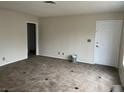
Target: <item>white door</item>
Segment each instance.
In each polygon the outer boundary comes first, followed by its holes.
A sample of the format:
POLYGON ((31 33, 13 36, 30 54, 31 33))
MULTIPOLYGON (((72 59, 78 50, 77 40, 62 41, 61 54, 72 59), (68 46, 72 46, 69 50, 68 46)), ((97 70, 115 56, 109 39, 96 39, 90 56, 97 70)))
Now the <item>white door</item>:
POLYGON ((121 35, 122 25, 122 20, 103 20, 101 21, 96 21, 96 35, 95 40, 94 55, 94 62, 95 64, 99 64, 111 66, 117 67, 118 65, 118 58, 119 54, 120 42, 121 35))

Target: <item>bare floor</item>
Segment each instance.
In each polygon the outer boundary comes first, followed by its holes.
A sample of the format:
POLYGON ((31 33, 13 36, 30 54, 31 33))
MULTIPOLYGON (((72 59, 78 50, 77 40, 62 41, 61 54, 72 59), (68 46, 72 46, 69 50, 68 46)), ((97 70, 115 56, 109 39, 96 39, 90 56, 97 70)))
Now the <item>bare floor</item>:
POLYGON ((36 92, 40 91, 49 92, 58 92, 56 91, 62 92, 66 91, 67 92, 74 92, 81 91, 79 92, 91 91, 89 92, 96 91, 110 91, 112 86, 112 85, 119 84, 119 78, 117 69, 111 67, 96 65, 92 65, 80 63, 75 64, 64 60, 50 58, 37 56, 26 60, 20 61, 15 63, 0 67, 0 91, 16 91, 20 92, 25 91, 32 91, 36 92))

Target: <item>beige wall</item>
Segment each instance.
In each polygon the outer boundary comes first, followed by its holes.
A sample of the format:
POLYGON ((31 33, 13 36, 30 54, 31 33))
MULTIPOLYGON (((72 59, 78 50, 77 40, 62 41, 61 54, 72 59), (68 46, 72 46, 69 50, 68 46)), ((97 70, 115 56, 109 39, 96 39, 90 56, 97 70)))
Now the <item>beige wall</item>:
POLYGON ((77 54, 78 56, 78 61, 88 63, 93 63, 93 57, 94 45, 96 26, 96 20, 109 20, 114 19, 114 20, 118 19, 122 19, 122 14, 99 14, 95 15, 88 15, 72 16, 58 17, 44 18, 40 18, 40 41, 39 39, 40 47, 40 55, 55 57, 59 58, 66 59, 68 55, 73 54, 77 54), (62 54, 63 51, 65 54, 66 55, 58 55, 59 50, 62 54), (90 44, 89 42, 88 44, 87 39, 91 39, 92 41, 90 44))
MULTIPOLYGON (((40 35, 39 44, 40 44, 39 49, 40 55, 48 56, 53 57, 59 58, 66 59, 68 55, 73 54, 75 54, 74 53, 78 55, 78 61, 82 62, 89 63, 93 64, 93 57, 94 45, 96 26, 96 20, 111 20, 111 19, 115 20, 120 19, 124 20, 124 16, 123 12, 122 14, 109 13, 111 14, 101 14, 91 15, 73 16, 58 17, 44 18, 40 18, 40 24, 39 29, 40 32, 39 37, 40 35), (58 52, 63 52, 65 53, 64 57, 63 55, 58 55, 58 52), (92 39, 92 41, 91 43, 87 43, 87 39, 92 39)), ((124 37, 122 42, 121 40, 121 51, 119 67, 119 72, 122 84, 124 87, 124 67, 122 63, 124 62, 124 49, 123 51, 124 43, 124 37)), ((123 38, 124 36, 124 28, 123 30, 123 38)))
POLYGON ((29 21, 38 22, 38 18, 36 17, 31 16, 15 12, 11 11, 5 10, 0 9, 0 66, 3 65, 14 62, 20 60, 27 58, 27 33, 26 22, 29 21), (6 59, 4 62, 2 59, 4 56, 6 59))

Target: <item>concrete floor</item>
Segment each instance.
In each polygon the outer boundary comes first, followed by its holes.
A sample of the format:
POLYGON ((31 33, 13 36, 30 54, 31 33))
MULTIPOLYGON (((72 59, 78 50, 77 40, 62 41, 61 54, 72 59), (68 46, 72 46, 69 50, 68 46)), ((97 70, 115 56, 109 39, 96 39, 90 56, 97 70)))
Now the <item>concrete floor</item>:
POLYGON ((44 57, 36 56, 38 57, 34 57, 27 60, 20 61, 15 63, 0 67, 0 91, 16 91, 21 92, 23 91, 30 92, 34 91, 35 92, 41 91, 46 92, 58 92, 56 91, 63 92, 78 92, 78 91, 82 92, 89 91, 89 92, 96 91, 94 92, 102 91, 106 92, 107 90, 108 92, 110 91, 113 84, 120 84, 119 79, 119 77, 117 69, 111 67, 96 65, 92 65, 80 63, 74 64, 70 62, 63 60, 45 57, 44 57))

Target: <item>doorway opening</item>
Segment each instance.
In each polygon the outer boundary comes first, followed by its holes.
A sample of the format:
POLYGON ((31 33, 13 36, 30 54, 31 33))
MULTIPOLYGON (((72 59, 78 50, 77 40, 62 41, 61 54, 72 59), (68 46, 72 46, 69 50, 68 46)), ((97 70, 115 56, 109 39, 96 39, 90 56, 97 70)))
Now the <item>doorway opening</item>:
POLYGON ((32 23, 27 23, 27 34, 28 48, 28 58, 35 56, 36 56, 36 24, 32 23))

